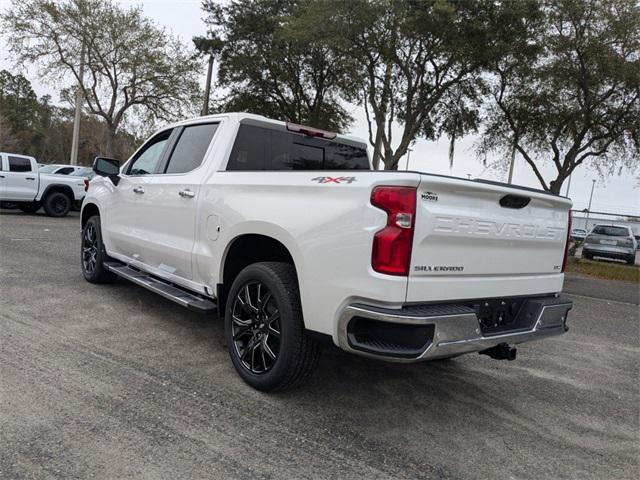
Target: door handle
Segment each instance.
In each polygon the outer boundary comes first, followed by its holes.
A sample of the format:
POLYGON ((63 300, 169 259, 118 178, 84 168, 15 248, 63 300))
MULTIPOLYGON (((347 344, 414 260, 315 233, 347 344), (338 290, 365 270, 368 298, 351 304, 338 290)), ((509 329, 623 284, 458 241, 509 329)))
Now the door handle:
POLYGON ((184 198, 191 198, 195 197, 195 192, 192 191, 188 189, 184 189, 186 190, 179 191, 179 195, 184 198))
POLYGON ((133 192, 137 194, 144 194, 145 192, 144 188, 140 186, 133 188, 133 192))
POLYGON ((35 180, 35 178, 33 177, 26 177, 26 180, 35 180))
POLYGON ((5 176, 4 175, 0 175, 0 178, 5 178, 5 176))

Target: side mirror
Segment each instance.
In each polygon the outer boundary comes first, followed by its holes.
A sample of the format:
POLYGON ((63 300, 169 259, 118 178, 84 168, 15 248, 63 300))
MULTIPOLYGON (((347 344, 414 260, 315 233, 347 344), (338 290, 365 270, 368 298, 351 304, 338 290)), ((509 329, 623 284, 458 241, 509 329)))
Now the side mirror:
POLYGON ((100 176, 107 177, 116 185, 118 184, 120 179, 119 175, 120 169, 120 162, 115 159, 104 157, 95 157, 93 165, 93 170, 96 174, 100 176))

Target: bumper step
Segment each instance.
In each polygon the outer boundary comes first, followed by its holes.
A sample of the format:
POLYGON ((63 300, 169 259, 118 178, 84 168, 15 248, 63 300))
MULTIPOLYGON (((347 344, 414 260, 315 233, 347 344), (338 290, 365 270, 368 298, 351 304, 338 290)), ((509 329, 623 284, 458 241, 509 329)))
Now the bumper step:
POLYGON ((216 303, 211 299, 201 296, 151 275, 136 269, 117 261, 108 261, 103 263, 106 269, 121 277, 177 303, 192 310, 204 313, 211 313, 216 311, 216 303))

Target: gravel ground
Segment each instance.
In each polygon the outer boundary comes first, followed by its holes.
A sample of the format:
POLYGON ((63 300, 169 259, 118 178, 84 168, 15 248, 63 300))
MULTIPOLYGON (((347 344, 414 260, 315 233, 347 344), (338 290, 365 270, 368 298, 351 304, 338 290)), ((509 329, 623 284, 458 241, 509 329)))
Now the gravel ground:
POLYGON ((624 479, 639 478, 639 312, 634 302, 617 301, 599 293, 617 288, 599 280, 580 279, 570 317, 571 330, 564 336, 521 346, 516 362, 500 362, 473 353, 451 361, 411 365, 388 364, 350 356, 336 349, 325 350, 319 370, 306 387, 272 396, 249 389, 235 374, 224 345, 222 322, 186 310, 125 281, 104 287, 85 283, 79 271, 79 230, 77 216, 60 219, 4 211, 0 213, 0 478, 168 478, 307 478, 624 479))

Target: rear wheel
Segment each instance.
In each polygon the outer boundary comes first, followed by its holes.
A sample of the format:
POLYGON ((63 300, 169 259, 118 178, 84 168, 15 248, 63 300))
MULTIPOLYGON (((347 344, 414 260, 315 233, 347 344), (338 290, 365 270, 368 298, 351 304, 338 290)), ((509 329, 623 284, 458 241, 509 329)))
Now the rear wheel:
POLYGON ((37 202, 32 202, 28 203, 22 203, 18 205, 18 208, 22 211, 26 213, 34 213, 39 209, 41 205, 37 202))
POLYGON ((82 231, 81 248, 81 265, 84 278, 91 283, 108 283, 114 281, 116 277, 115 273, 110 272, 104 267, 103 262, 108 259, 103 243, 101 233, 100 216, 92 216, 86 223, 82 231))
POLYGON ((62 217, 67 215, 71 209, 72 201, 70 197, 66 194, 61 192, 53 192, 48 194, 43 203, 46 214, 53 217, 62 217))
POLYGON ((307 378, 317 365, 320 352, 319 344, 305 334, 295 268, 289 264, 277 262, 264 262, 250 265, 240 272, 230 290, 225 313, 225 337, 233 365, 244 381, 258 390, 269 391, 286 389, 297 385, 307 378))
POLYGON ((634 265, 635 263, 635 255, 630 255, 627 259, 626 263, 629 265, 634 265))

